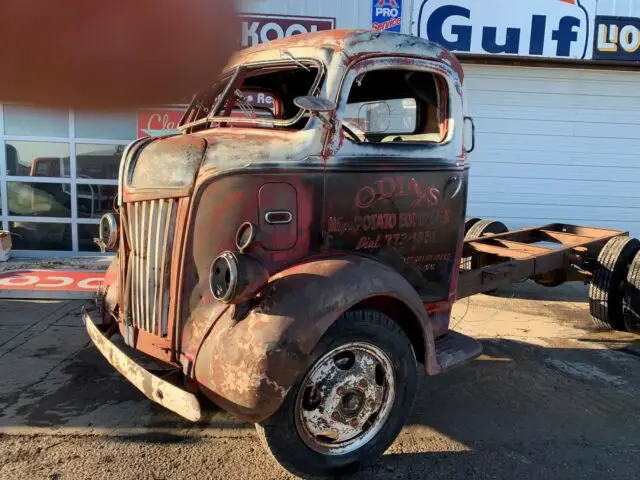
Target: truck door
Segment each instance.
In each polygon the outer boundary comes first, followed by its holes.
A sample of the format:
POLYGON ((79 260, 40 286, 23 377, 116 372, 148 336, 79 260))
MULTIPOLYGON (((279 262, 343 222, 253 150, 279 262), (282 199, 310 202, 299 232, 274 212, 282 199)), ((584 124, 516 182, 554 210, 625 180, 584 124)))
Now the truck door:
POLYGON ((337 120, 343 125, 336 128, 334 137, 328 139, 325 202, 327 242, 331 250, 345 250, 375 256, 398 269, 415 287, 426 302, 448 299, 452 284, 456 280, 453 274, 458 248, 464 234, 467 174, 459 127, 453 116, 461 116, 461 98, 456 94, 455 75, 442 63, 402 58, 378 58, 361 61, 348 71, 338 101, 337 120))

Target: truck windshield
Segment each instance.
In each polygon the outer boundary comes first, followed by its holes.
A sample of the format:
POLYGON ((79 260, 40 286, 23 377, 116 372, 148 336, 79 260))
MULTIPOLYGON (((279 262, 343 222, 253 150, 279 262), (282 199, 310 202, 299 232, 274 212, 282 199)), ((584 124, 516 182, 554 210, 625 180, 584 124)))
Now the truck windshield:
POLYGON ((309 115, 294 105, 294 99, 299 96, 317 94, 324 70, 319 62, 313 60, 292 58, 286 61, 241 65, 226 72, 206 91, 200 93, 194 97, 181 122, 179 129, 193 131, 198 128, 237 126, 251 126, 271 128, 301 129, 308 123, 309 115))

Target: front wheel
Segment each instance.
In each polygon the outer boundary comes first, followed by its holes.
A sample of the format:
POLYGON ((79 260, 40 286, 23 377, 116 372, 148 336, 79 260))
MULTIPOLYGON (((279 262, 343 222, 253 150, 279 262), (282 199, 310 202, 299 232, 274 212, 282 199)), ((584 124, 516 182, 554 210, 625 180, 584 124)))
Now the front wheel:
POLYGON ((293 386, 281 408, 269 419, 256 427, 262 442, 280 465, 293 474, 304 477, 313 476, 331 476, 347 474, 377 459, 388 448, 398 435, 411 408, 416 388, 417 367, 412 345, 402 329, 388 317, 379 311, 348 311, 330 328, 316 347, 307 369, 293 386))

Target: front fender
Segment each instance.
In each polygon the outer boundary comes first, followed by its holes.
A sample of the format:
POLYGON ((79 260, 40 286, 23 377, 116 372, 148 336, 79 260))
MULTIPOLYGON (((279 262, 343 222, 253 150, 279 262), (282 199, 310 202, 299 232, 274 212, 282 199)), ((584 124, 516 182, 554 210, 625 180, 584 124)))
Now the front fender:
POLYGON ((382 263, 356 256, 342 256, 312 261, 290 268, 272 277, 260 303, 242 317, 241 306, 230 307, 221 314, 202 344, 195 361, 195 379, 206 396, 230 413, 250 422, 261 422, 276 412, 299 375, 306 369, 309 356, 324 333, 344 312, 368 298, 383 296, 392 298, 403 303, 420 323, 425 349, 425 364, 436 365, 433 334, 423 304, 414 289, 399 273, 382 263))

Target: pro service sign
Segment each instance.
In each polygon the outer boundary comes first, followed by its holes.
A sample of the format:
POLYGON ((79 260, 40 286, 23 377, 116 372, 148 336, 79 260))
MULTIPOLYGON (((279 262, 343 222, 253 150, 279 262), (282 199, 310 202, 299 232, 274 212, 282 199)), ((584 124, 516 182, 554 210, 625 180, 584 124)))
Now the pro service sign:
POLYGON ((378 31, 384 31, 401 32, 402 20, 402 0, 372 0, 372 4, 373 8, 372 13, 372 29, 378 31))
POLYGON ((596 7, 596 0, 521 0, 517 2, 510 0, 422 0, 415 3, 413 34, 432 40, 455 52, 471 54, 496 55, 509 55, 531 57, 590 59, 592 55, 593 21, 596 7))
POLYGON ((594 41, 593 59, 597 60, 607 60, 640 62, 640 18, 607 16, 596 16, 596 33, 594 41))

